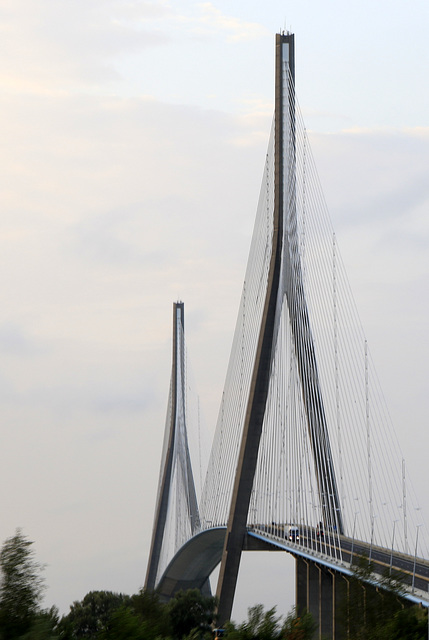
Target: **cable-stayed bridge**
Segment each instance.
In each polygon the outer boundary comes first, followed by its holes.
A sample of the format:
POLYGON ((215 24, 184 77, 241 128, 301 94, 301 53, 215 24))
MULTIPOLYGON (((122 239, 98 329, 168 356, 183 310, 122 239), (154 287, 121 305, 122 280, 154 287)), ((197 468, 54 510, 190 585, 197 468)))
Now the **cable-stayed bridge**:
POLYGON ((319 632, 339 639, 345 631, 336 626, 336 610, 347 589, 351 568, 363 555, 373 563, 372 583, 377 584, 383 575, 402 574, 407 598, 428 605, 429 571, 427 533, 408 479, 408 469, 398 447, 349 287, 335 235, 331 227, 295 93, 294 35, 276 35, 276 69, 275 110, 253 235, 231 353, 213 444, 203 487, 197 492, 194 476, 189 428, 189 400, 187 393, 183 303, 174 304, 173 331, 173 366, 152 543, 145 587, 158 590, 166 599, 180 589, 195 587, 210 592, 209 576, 220 562, 217 590, 220 622, 230 618, 242 552, 249 549, 288 551, 296 558, 296 603, 310 610, 319 624, 319 632))

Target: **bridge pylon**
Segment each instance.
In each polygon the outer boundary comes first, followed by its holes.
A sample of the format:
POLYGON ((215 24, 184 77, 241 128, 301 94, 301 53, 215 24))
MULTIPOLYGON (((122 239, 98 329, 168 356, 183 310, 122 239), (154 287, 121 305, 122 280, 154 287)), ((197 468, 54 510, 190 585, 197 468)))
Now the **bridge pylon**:
POLYGON ((184 522, 184 534, 182 540, 176 540, 175 545, 180 545, 199 528, 199 513, 187 437, 185 361, 184 324, 184 302, 175 302, 173 306, 173 333, 172 366, 169 400, 165 430, 163 451, 151 545, 145 583, 145 589, 154 590, 162 568, 161 557, 164 549, 167 545, 167 518, 182 518, 184 522), (172 489, 173 483, 180 483, 182 491, 178 492, 183 496, 184 504, 180 505, 175 504, 172 489))
POLYGON ((268 396, 274 349, 282 307, 285 300, 288 307, 290 322, 310 440, 318 489, 321 500, 324 526, 343 534, 341 510, 319 378, 312 334, 303 286, 303 277, 299 253, 296 218, 296 174, 295 105, 295 51, 293 34, 276 34, 274 145, 274 202, 272 243, 266 291, 253 367, 231 502, 216 594, 219 602, 218 613, 220 624, 230 619, 244 542, 261 436, 268 396))

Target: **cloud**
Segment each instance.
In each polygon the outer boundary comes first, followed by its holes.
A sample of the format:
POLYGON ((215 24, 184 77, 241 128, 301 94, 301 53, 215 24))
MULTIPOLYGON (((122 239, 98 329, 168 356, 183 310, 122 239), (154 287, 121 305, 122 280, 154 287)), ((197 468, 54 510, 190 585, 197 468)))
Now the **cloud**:
POLYGON ((227 35, 227 40, 232 42, 247 41, 251 41, 265 36, 269 33, 261 24, 244 21, 232 16, 225 15, 210 2, 196 4, 201 13, 198 17, 193 18, 191 22, 195 24, 195 28, 198 33, 207 33, 211 34, 215 33, 227 35))
POLYGON ((21 356, 26 356, 35 354, 40 352, 40 348, 33 338, 32 338, 25 332, 21 326, 15 322, 3 322, 0 326, 0 351, 4 354, 11 354, 21 356))
POLYGON ((249 23, 230 16, 225 16, 211 3, 204 3, 188 8, 185 2, 183 7, 166 2, 139 2, 125 3, 118 0, 91 2, 66 0, 60 3, 50 0, 42 0, 37 3, 30 3, 26 0, 3 3, 2 23, 0 27, 3 49, 7 54, 1 64, 0 81, 4 90, 13 93, 42 94, 52 95, 85 90, 92 93, 108 89, 115 91, 124 79, 123 75, 130 64, 130 57, 177 42, 182 42, 193 35, 222 35, 232 42, 252 40, 268 35, 266 30, 256 23, 249 23))
POLYGON ((8 91, 53 94, 86 88, 93 92, 97 86, 120 80, 120 76, 113 63, 113 59, 119 55, 165 44, 169 39, 166 31, 151 31, 144 29, 144 23, 164 16, 167 11, 166 5, 158 3, 125 3, 114 0, 107 2, 86 2, 82 0, 58 2, 54 0, 42 0, 36 3, 30 3, 25 0, 3 3, 3 16, 1 28, 2 44, 7 56, 1 67, 0 78, 3 88, 8 91))

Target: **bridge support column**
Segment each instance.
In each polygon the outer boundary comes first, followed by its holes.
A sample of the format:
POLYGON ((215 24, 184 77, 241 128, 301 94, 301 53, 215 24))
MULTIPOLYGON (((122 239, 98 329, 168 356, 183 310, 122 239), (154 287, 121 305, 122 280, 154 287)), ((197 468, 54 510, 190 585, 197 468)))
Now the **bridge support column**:
POLYGON ((333 637, 337 640, 345 640, 348 636, 348 613, 349 591, 349 581, 346 576, 339 573, 334 573, 335 579, 334 592, 335 596, 334 615, 334 623, 335 625, 333 637))
POLYGON ((320 639, 326 636, 335 638, 334 632, 335 628, 335 611, 334 607, 335 599, 334 595, 335 583, 333 573, 327 569, 319 566, 319 617, 320 639))
POLYGON ((345 599, 347 595, 347 584, 340 574, 312 561, 297 557, 296 562, 296 606, 298 614, 305 610, 311 614, 316 625, 316 630, 314 636, 315 640, 320 640, 326 636, 334 640, 343 640, 347 637, 344 620, 343 610, 345 599))
MULTIPOLYGON (((309 612, 312 616, 314 621, 318 628, 320 628, 321 612, 320 602, 321 584, 320 567, 313 562, 297 556, 296 561, 296 607, 298 615, 304 611, 309 612)), ((314 637, 319 637, 319 634, 314 637)))
POLYGON ((319 631, 315 637, 317 638, 321 638, 320 629, 321 624, 320 607, 320 590, 321 586, 320 575, 320 567, 313 562, 308 562, 308 604, 307 609, 311 614, 315 623, 316 623, 319 631))
POLYGON ((308 610, 308 562, 304 559, 300 557, 296 557, 296 594, 295 603, 298 614, 299 613, 304 610, 308 610))

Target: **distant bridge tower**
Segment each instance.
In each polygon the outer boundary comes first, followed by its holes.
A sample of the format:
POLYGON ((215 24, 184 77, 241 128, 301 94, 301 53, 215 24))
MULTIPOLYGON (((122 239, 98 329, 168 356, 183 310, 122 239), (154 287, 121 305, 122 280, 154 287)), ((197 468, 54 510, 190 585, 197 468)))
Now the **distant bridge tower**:
POLYGON ((285 300, 288 307, 308 429, 325 527, 335 527, 343 534, 340 505, 312 336, 304 290, 298 243, 296 212, 296 188, 295 95, 294 34, 276 34, 275 102, 274 197, 274 218, 271 256, 261 324, 252 374, 238 462, 216 595, 219 600, 218 614, 221 623, 230 619, 246 531, 246 527, 268 394, 274 344, 282 307, 285 300))
POLYGON ((169 519, 174 518, 183 522, 181 539, 176 538, 169 546, 177 547, 194 534, 199 527, 199 515, 195 487, 191 465, 187 434, 186 405, 184 319, 184 302, 178 302, 173 304, 173 338, 172 369, 169 398, 157 499, 151 546, 145 583, 145 588, 155 590, 157 579, 164 568, 162 564, 162 556, 174 552, 176 548, 165 550, 169 545, 166 525, 169 519))

